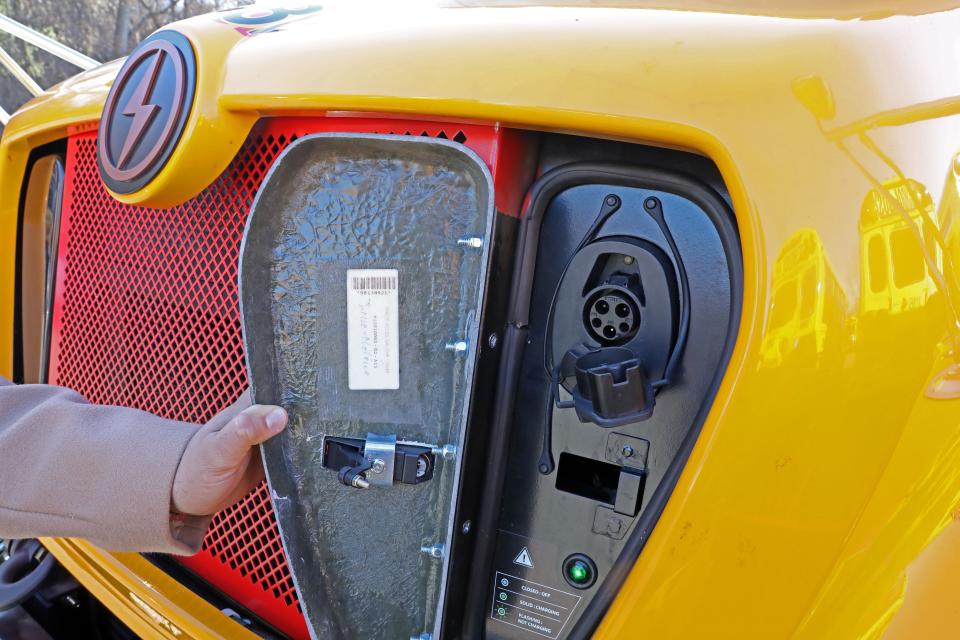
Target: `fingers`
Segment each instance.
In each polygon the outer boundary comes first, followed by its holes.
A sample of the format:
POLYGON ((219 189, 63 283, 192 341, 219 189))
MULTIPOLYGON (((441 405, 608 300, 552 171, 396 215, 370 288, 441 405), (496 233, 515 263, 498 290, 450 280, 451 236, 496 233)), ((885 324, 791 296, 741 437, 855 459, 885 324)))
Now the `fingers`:
POLYGON ((251 407, 251 402, 250 391, 246 389, 236 402, 221 411, 205 424, 202 431, 209 432, 219 431, 234 418, 243 411, 251 407))
POLYGON ((221 429, 212 435, 216 440, 221 462, 228 465, 241 462, 248 453, 251 447, 261 443, 279 433, 286 426, 288 418, 286 413, 282 408, 268 405, 255 405, 244 410, 221 429))
POLYGON ((264 478, 264 473, 261 458, 259 453, 254 452, 246 469, 243 474, 242 478, 238 483, 236 488, 220 506, 221 509, 234 504, 249 495, 254 489, 264 478))

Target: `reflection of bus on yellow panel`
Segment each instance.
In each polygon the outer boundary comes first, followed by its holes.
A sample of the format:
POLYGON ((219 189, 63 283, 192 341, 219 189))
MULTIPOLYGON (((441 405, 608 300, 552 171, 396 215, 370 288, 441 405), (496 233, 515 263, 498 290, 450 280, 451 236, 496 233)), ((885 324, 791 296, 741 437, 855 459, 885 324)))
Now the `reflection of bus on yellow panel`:
POLYGON ((863 202, 859 226, 861 238, 861 313, 879 312, 899 313, 923 306, 936 289, 924 257, 926 250, 939 268, 942 258, 936 242, 937 230, 925 223, 921 212, 925 213, 928 220, 935 220, 933 199, 925 187, 915 180, 894 178, 884 183, 887 195, 875 189, 869 192, 863 202), (909 224, 916 225, 923 239, 922 244, 909 224), (909 223, 903 217, 909 217, 909 223))
POLYGON ((955 287, 960 287, 960 274, 955 273, 960 264, 960 154, 953 157, 952 170, 949 175, 939 205, 939 211, 938 224, 945 249, 944 264, 949 260, 952 264, 952 271, 947 268, 947 274, 953 274, 952 282, 955 287))
POLYGON ((831 343, 836 342, 836 349, 841 348, 847 308, 847 297, 840 285, 827 257, 821 240, 815 230, 807 228, 795 232, 783 246, 774 263, 773 270, 771 304, 768 329, 764 337, 762 349, 763 365, 776 366, 794 351, 823 354, 831 343))

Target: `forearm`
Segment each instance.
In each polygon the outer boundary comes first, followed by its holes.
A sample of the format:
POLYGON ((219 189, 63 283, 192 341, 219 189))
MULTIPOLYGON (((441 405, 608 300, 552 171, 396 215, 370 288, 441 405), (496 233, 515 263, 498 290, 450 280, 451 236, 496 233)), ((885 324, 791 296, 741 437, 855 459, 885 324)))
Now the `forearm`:
POLYGON ((73 391, 45 385, 16 386, 0 379, 0 537, 82 537, 108 549, 192 553, 198 549, 209 519, 196 518, 176 519, 173 532, 170 525, 171 490, 181 456, 198 426, 167 420, 133 409, 92 405, 73 391))

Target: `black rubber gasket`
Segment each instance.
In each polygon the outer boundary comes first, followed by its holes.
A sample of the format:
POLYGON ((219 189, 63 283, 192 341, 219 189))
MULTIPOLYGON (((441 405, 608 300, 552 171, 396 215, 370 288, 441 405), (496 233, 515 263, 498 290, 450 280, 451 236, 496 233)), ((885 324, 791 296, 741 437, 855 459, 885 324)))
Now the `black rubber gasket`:
MULTIPOLYGON (((21 383, 25 381, 23 342, 22 278, 23 242, 23 224, 26 211, 26 199, 33 170, 38 160, 50 156, 56 156, 66 171, 66 139, 60 139, 32 149, 28 157, 21 183, 21 188, 18 201, 14 277, 13 326, 13 359, 12 382, 21 383)), ((46 382, 49 358, 49 345, 52 320, 52 297, 56 274, 62 206, 62 191, 51 231, 51 249, 53 254, 50 258, 50 267, 44 278, 45 285, 44 298, 44 317, 46 333, 42 337, 40 360, 40 383, 46 382)))

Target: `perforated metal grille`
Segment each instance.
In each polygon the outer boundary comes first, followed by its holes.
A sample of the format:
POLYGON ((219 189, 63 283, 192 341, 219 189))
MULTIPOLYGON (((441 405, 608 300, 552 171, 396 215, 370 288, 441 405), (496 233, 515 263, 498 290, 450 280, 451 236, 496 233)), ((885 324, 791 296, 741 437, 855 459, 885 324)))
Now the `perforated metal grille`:
MULTIPOLYGON (((247 385, 237 294, 237 260, 245 219, 258 188, 273 161, 286 145, 304 134, 320 131, 395 133, 444 137, 468 145, 492 167, 498 133, 493 127, 417 123, 412 121, 344 118, 291 118, 266 121, 257 127, 223 175, 198 196, 178 206, 162 210, 123 205, 108 195, 97 173, 95 131, 74 133, 69 140, 51 348, 50 382, 77 390, 93 402, 138 407, 167 418, 202 423, 236 400, 247 385)), ((242 502, 216 516, 199 555, 181 560, 189 568, 288 635, 300 638, 308 637, 284 554, 267 488, 263 484, 242 502)))

